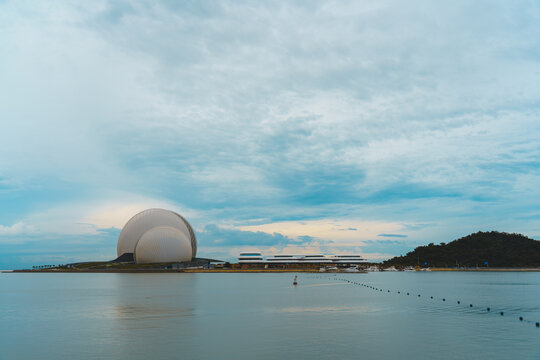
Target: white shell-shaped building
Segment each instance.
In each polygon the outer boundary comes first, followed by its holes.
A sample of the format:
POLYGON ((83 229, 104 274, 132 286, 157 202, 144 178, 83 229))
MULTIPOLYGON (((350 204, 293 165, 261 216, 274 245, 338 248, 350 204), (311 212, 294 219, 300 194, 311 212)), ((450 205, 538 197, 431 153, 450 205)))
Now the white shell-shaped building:
POLYGON ((117 253, 119 257, 127 253, 132 253, 136 263, 157 263, 190 261, 195 257, 197 248, 196 238, 192 228, 188 222, 180 215, 172 211, 161 209, 148 209, 137 214, 128 221, 122 230, 119 237, 117 247, 117 253))
POLYGON ((173 227, 167 226, 159 226, 146 231, 138 242, 135 249, 134 258, 136 263, 156 263, 179 262, 191 261, 192 257, 192 250, 190 241, 184 235, 181 231, 173 227))

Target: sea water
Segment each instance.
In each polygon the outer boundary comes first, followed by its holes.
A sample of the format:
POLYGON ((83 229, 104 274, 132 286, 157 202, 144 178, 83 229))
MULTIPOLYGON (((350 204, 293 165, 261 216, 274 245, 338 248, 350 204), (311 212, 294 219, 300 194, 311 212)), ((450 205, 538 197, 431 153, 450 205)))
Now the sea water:
POLYGON ((160 274, 18 273, 0 274, 0 359, 317 359, 540 359, 540 329, 534 325, 540 318, 540 273, 386 272, 362 274, 298 274, 298 286, 292 284, 295 273, 180 273, 160 274))

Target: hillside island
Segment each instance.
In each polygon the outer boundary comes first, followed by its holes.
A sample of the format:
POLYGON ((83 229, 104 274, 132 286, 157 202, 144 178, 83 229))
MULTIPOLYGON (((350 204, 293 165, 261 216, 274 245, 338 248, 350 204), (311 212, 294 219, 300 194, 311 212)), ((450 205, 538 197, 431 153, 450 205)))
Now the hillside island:
POLYGON ((441 242, 438 246, 433 243, 424 246, 420 246, 403 256, 395 257, 383 262, 382 267, 393 266, 397 267, 414 266, 438 268, 540 268, 540 242, 520 234, 493 231, 491 232, 477 232, 445 244, 441 242))

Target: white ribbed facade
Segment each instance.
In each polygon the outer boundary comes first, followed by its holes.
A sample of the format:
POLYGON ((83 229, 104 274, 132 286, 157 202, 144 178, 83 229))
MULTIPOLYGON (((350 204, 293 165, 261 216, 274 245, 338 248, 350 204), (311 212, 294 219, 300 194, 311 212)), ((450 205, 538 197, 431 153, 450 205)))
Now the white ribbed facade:
POLYGON ((176 213, 168 210, 160 209, 148 209, 137 214, 128 221, 122 230, 119 237, 117 247, 117 254, 120 256, 125 253, 133 253, 136 263, 150 263, 190 261, 196 254, 197 247, 195 235, 190 225, 183 217, 176 213))

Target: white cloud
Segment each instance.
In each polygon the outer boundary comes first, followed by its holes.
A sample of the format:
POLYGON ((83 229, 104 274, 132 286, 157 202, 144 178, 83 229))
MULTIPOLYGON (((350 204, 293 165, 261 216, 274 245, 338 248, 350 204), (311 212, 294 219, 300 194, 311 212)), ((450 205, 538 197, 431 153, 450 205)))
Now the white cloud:
POLYGON ((246 231, 262 231, 268 233, 279 233, 294 238, 298 238, 302 236, 308 236, 329 242, 336 246, 358 246, 362 245, 362 240, 367 240, 375 238, 381 233, 393 233, 402 231, 405 225, 387 222, 363 221, 340 219, 320 219, 316 220, 289 221, 255 225, 238 226, 239 229, 246 231))
POLYGON ((0 236, 17 235, 26 235, 34 233, 36 230, 34 226, 25 224, 24 222, 20 221, 16 223, 13 223, 15 224, 9 226, 5 225, 0 225, 0 236))
POLYGON ((137 213, 149 208, 164 208, 178 212, 190 218, 197 218, 197 212, 180 206, 171 202, 158 199, 153 199, 131 194, 122 194, 105 200, 99 199, 92 201, 79 202, 63 204, 52 207, 40 212, 30 214, 25 217, 25 223, 32 224, 25 227, 33 229, 33 233, 48 234, 77 235, 98 235, 101 229, 115 228, 120 230, 129 219, 137 213))

